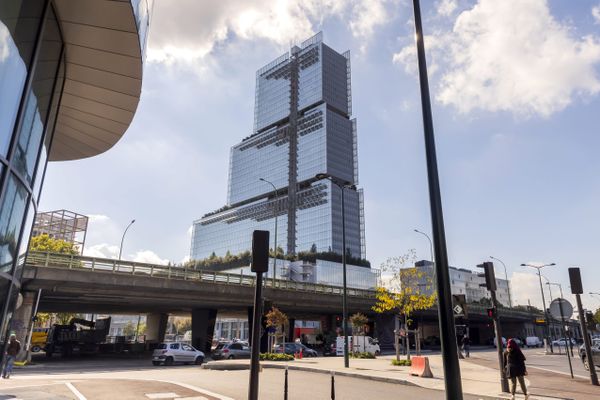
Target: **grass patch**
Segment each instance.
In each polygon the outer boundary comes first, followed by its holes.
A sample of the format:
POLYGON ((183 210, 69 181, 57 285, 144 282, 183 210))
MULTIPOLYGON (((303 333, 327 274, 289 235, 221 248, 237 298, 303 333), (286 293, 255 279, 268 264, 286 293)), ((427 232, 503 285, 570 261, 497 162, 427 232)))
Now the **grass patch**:
POLYGON ((349 354, 351 358, 364 359, 374 359, 377 357, 373 354, 368 352, 353 352, 349 354))
POLYGON ((261 361, 291 361, 295 359, 292 355, 280 353, 262 353, 258 356, 261 361))
POLYGON ((395 366, 411 366, 411 361, 409 360, 404 360, 406 359, 400 360, 394 360, 396 359, 392 360, 391 364, 395 366))

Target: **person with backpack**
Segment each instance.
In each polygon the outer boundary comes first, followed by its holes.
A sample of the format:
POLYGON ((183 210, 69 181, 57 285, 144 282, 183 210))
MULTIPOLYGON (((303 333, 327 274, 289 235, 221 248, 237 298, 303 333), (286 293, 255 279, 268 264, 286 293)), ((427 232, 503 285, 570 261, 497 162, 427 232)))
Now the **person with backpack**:
POLYGON ((508 340, 507 349, 503 354, 505 374, 511 380, 511 399, 515 399, 516 386, 518 381, 525 396, 525 400, 529 398, 524 376, 527 374, 525 363, 526 358, 515 340, 511 338, 508 340))

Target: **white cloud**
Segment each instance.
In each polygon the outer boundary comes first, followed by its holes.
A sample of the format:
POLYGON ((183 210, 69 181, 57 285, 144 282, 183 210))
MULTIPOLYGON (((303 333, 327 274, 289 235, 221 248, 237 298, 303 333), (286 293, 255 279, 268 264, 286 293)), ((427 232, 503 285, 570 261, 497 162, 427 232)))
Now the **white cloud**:
MULTIPOLYGON (((433 39, 426 38, 426 46, 430 46, 430 52, 444 61, 444 68, 439 83, 437 100, 445 105, 454 106, 463 114, 478 109, 496 112, 507 111, 521 116, 540 115, 546 117, 567 107, 577 96, 596 95, 600 90, 597 68, 600 62, 600 39, 596 36, 575 37, 573 30, 568 26, 556 20, 551 14, 546 0, 479 0, 472 8, 459 14, 451 31, 436 34, 433 39)), ((394 56, 394 60, 405 65, 410 62, 410 51, 405 48, 394 56)))
POLYGON ((84 256, 102 258, 117 259, 119 251, 119 246, 107 244, 108 243, 101 243, 93 245, 89 246, 85 246, 83 254, 84 256))
POLYGON ((160 258, 157 254, 150 250, 139 250, 134 254, 133 261, 136 262, 147 263, 161 265, 167 265, 169 262, 169 260, 160 258))
POLYGON ((87 216, 89 220, 88 222, 90 223, 105 222, 109 221, 110 219, 108 216, 99 214, 89 214, 87 216))
POLYGON ((592 14, 597 24, 600 24, 600 4, 597 4, 599 5, 593 7, 592 10, 592 14))
MULTIPOLYGON (((529 301, 534 306, 542 310, 542 300, 539 283, 539 279, 536 274, 521 272, 513 272, 510 283, 511 285, 511 289, 512 301, 514 305, 528 305, 529 301)), ((548 301, 547 297, 545 301, 548 301)))
POLYGON ((452 14, 456 9, 458 5, 456 0, 442 0, 437 3, 436 8, 437 12, 439 15, 447 17, 452 15, 452 14))
POLYGON ((195 0, 163 0, 156 2, 148 45, 147 58, 149 62, 158 62, 169 64, 180 62, 197 65, 230 39, 255 40, 264 39, 279 45, 284 46, 307 39, 319 30, 326 18, 335 17, 346 20, 354 37, 366 40, 371 36, 376 27, 388 21, 385 4, 397 0, 348 0, 226 0, 210 2, 199 2, 195 0))

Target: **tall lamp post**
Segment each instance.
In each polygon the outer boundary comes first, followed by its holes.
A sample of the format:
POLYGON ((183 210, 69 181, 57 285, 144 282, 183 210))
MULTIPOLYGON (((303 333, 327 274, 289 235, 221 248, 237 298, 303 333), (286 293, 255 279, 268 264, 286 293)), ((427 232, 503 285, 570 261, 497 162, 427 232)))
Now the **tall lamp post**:
MULTIPOLYGON (((535 268, 537 271, 542 296, 543 308, 546 330, 546 352, 549 340, 550 334, 548 316, 545 299, 541 278, 541 274, 540 270, 545 267, 557 265, 554 263, 538 265, 528 263, 524 263, 520 266, 535 268)), ((551 351, 553 351, 551 341, 550 346, 551 351)))
POLYGON ((315 176, 316 180, 326 179, 339 187, 341 194, 342 224, 342 246, 343 282, 343 295, 342 308, 343 320, 342 325, 344 340, 344 364, 345 368, 349 368, 348 334, 347 287, 346 247, 345 222, 345 210, 344 193, 346 188, 353 189, 357 188, 351 182, 345 181, 324 173, 320 173, 315 176))
POLYGON ((278 221, 277 198, 278 194, 277 189, 273 183, 263 178, 259 178, 259 180, 269 184, 273 187, 275 194, 275 202, 273 208, 275 222, 274 235, 274 249, 273 272, 273 285, 275 284, 276 274, 276 268, 277 252, 278 254, 277 247, 277 239, 278 221))
POLYGON ((452 300, 447 250, 437 161, 433 122, 430 97, 420 5, 419 0, 413 0, 416 45, 423 121, 425 149, 433 239, 435 259, 436 283, 438 298, 438 310, 443 368, 445 379, 446 399, 462 400, 463 396, 455 328, 453 314, 447 311, 452 309, 452 300))
POLYGON ((133 219, 126 228, 123 234, 120 246, 119 255, 118 260, 121 261, 122 252, 123 248, 124 239, 126 234, 128 230, 135 221, 135 219, 133 219))
POLYGON ((503 265, 505 273, 505 278, 507 282, 508 297, 509 307, 512 308, 512 304, 510 288, 510 283, 508 279, 507 270, 505 263, 501 260, 493 256, 490 256, 490 258, 499 262, 503 265))
MULTIPOLYGON (((428 239, 430 246, 430 253, 432 265, 435 264, 433 250, 433 246, 431 238, 425 233, 417 229, 414 229, 414 232, 418 233, 424 236, 428 239)), ((434 269, 435 271, 435 268, 434 269)))

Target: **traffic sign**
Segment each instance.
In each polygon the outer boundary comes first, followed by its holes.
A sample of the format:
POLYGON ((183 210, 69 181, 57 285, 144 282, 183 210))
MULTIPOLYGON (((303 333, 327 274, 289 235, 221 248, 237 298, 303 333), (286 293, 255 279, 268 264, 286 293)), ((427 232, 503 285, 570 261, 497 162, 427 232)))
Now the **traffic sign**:
POLYGON ((557 298, 551 302, 549 309, 551 314, 554 318, 559 320, 563 320, 563 316, 565 321, 571 318, 573 314, 573 307, 570 302, 565 299, 561 298, 557 298), (561 304, 562 306, 562 314, 561 311, 561 304))
POLYGON ((464 311, 462 307, 461 306, 457 304, 458 305, 455 305, 453 309, 455 317, 456 316, 462 316, 464 315, 464 311))

